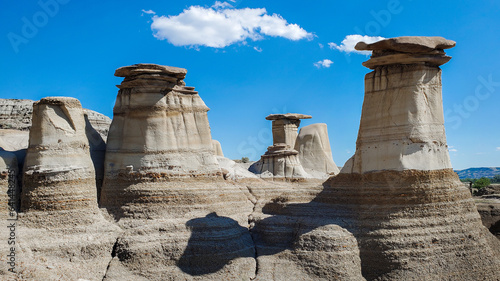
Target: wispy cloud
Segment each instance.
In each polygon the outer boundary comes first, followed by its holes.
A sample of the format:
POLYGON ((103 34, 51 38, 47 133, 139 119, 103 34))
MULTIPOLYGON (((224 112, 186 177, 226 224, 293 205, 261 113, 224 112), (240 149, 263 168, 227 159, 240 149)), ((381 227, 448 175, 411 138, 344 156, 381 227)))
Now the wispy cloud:
POLYGON ((456 152, 459 151, 455 148, 453 147, 455 146, 449 146, 448 149, 450 152, 456 152))
POLYGON ((315 67, 320 68, 329 68, 333 63, 334 62, 328 59, 324 59, 324 60, 319 61, 315 63, 314 64, 315 67))
POLYGON ((231 8, 234 7, 230 4, 226 2, 224 2, 216 1, 214 5, 212 5, 212 8, 219 9, 227 8, 231 8))
POLYGON ((153 31, 153 35, 160 40, 166 40, 176 46, 204 46, 216 48, 223 48, 230 45, 250 39, 255 41, 263 39, 265 36, 280 37, 295 41, 303 39, 313 40, 314 35, 308 32, 298 25, 287 22, 284 18, 277 14, 268 15, 265 8, 251 8, 235 9, 230 3, 217 1, 212 7, 190 6, 181 13, 177 15, 162 16, 154 15, 151 27, 153 31))
POLYGON ((354 34, 356 35, 348 35, 344 38, 340 44, 340 45, 337 44, 332 42, 328 43, 329 47, 332 49, 347 53, 351 53, 352 52, 367 55, 371 54, 371 52, 369 51, 358 51, 354 49, 355 45, 359 42, 362 41, 368 44, 376 42, 385 39, 384 37, 376 36, 371 36, 363 35, 365 36, 354 34))
POLYGON ((496 147, 496 151, 500 151, 500 147, 496 147))
POLYGON ((146 14, 150 14, 155 15, 156 13, 152 10, 146 10, 142 9, 142 12, 146 14))
POLYGON ((261 48, 257 47, 253 47, 254 50, 260 53, 261 52, 263 51, 261 48))

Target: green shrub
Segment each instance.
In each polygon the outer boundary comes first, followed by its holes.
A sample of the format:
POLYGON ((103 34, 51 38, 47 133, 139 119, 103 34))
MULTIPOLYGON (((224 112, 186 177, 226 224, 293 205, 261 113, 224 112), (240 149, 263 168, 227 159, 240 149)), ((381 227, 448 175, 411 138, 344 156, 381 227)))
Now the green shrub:
POLYGON ((247 157, 242 157, 241 160, 242 163, 248 163, 249 162, 249 158, 247 157))
POLYGON ((491 184, 491 180, 488 178, 483 177, 481 178, 476 180, 473 185, 473 188, 480 189, 489 186, 491 184))

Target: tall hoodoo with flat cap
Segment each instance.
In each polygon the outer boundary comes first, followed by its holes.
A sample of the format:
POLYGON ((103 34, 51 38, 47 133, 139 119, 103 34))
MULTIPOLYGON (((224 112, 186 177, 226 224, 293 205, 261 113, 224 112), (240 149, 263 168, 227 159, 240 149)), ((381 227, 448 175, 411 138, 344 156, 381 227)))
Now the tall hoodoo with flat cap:
POLYGON ((265 118, 272 121, 273 146, 269 146, 265 154, 261 156, 261 159, 250 167, 250 171, 260 175, 264 178, 268 178, 282 180, 291 180, 302 179, 310 177, 301 165, 298 156, 298 151, 294 149, 298 134, 297 132, 301 119, 309 119, 313 117, 302 114, 287 113, 285 114, 271 114, 265 118))
POLYGON ((359 243, 363 276, 370 280, 500 280, 500 243, 482 224, 470 193, 460 182, 457 175, 452 170, 445 136, 441 88, 441 70, 439 66, 449 61, 450 57, 445 55, 444 50, 455 46, 455 42, 439 37, 399 37, 383 40, 372 44, 358 43, 355 49, 373 51, 372 57, 362 65, 374 70, 365 76, 365 96, 355 154, 345 165, 338 176, 330 178, 324 185, 325 189, 316 200, 335 204, 352 211, 346 220, 352 219, 355 226, 352 230, 359 243))
POLYGON ((183 80, 187 72, 187 69, 151 64, 138 64, 130 66, 116 69, 115 76, 126 77, 118 87, 119 91, 114 109, 114 114, 108 137, 105 164, 105 177, 101 196, 101 204, 110 208, 114 207, 119 208, 127 203, 145 195, 150 196, 150 191, 128 190, 125 187, 138 181, 147 181, 157 178, 187 178, 193 176, 202 176, 207 177, 220 175, 220 170, 212 148, 212 140, 207 116, 208 108, 193 87, 186 87, 183 80))

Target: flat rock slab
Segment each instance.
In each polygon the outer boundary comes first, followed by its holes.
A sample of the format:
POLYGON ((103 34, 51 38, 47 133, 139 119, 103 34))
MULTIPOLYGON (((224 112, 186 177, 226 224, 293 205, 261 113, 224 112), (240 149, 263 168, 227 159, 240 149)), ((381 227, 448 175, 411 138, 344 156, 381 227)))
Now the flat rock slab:
POLYGON ((270 120, 289 119, 295 120, 304 119, 311 119, 312 117, 313 116, 302 114, 291 113, 287 113, 285 114, 272 114, 266 117, 266 120, 270 120))
POLYGON ((404 36, 402 37, 398 37, 382 40, 371 44, 367 44, 363 42, 358 42, 355 47, 356 50, 363 51, 368 51, 389 50, 398 52, 411 53, 426 53, 430 52, 434 50, 440 50, 452 48, 456 45, 456 41, 448 40, 442 37, 435 37, 413 36, 404 36))
POLYGON ((187 73, 187 69, 175 67, 158 65, 156 64, 149 64, 144 63, 140 64, 136 64, 129 66, 121 67, 116 70, 114 75, 118 77, 125 77, 142 74, 157 74, 161 73, 166 74, 170 76, 174 76, 181 79, 184 79, 187 73))

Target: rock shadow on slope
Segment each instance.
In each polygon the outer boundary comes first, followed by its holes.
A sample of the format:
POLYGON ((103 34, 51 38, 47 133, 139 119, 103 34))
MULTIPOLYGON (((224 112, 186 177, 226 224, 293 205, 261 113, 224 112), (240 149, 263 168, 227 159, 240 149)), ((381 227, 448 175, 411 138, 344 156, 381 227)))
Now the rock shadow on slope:
POLYGON ((204 217, 189 220, 186 225, 192 232, 187 246, 177 264, 182 271, 193 276, 197 276, 214 273, 220 270, 225 266, 229 264, 235 259, 245 257, 255 257, 255 251, 253 242, 248 229, 239 225, 238 222, 228 217, 219 216, 214 212, 204 217))

